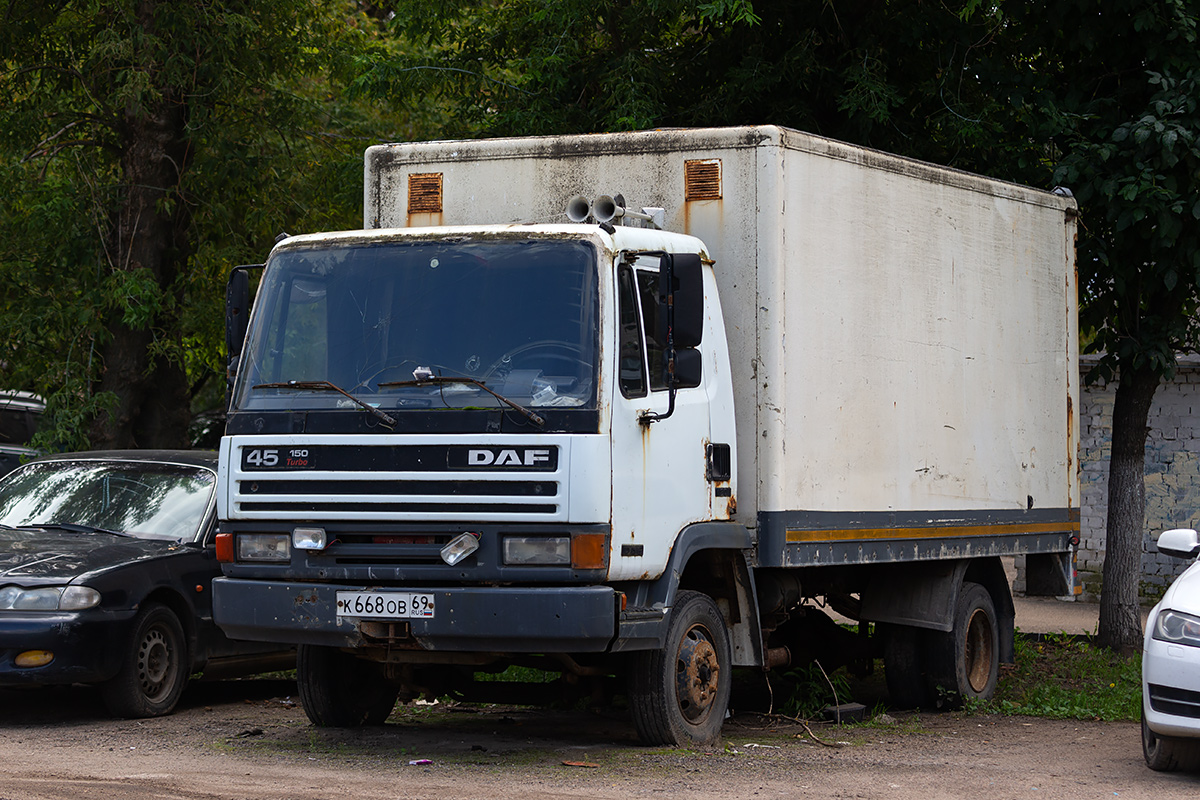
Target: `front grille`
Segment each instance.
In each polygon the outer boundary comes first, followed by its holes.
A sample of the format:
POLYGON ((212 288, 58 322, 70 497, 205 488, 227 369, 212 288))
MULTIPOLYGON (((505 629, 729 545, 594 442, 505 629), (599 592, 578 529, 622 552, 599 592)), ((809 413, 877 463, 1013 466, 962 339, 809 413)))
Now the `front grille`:
POLYGON ((242 502, 239 507, 246 512, 343 512, 366 513, 486 514, 557 514, 558 507, 553 504, 460 503, 413 502, 409 503, 370 502, 358 500, 340 500, 328 502, 297 501, 293 502, 242 502))
MULTIPOLYGON (((359 544, 343 541, 352 537, 339 537, 339 542, 330 545, 323 553, 310 555, 310 561, 316 562, 327 559, 332 559, 333 563, 341 565, 368 565, 383 566, 408 564, 413 565, 422 564, 443 565, 440 550, 445 541, 434 544, 359 544)), ((450 537, 437 537, 448 541, 450 537)))
POLYGON ((555 496, 558 484, 550 481, 494 481, 386 480, 364 481, 329 480, 296 481, 286 480, 243 480, 238 483, 243 495, 298 495, 307 497, 316 494, 342 495, 445 496, 555 496))
POLYGON ((1200 692, 1184 689, 1153 684, 1148 684, 1151 708, 1156 712, 1195 719, 1200 719, 1200 692))
POLYGON ((234 489, 232 501, 237 513, 247 519, 304 518, 315 523, 326 520, 415 522, 470 520, 474 523, 490 521, 563 522, 567 517, 565 469, 568 462, 563 444, 543 439, 477 444, 413 439, 411 444, 312 442, 285 447, 255 443, 239 444, 229 478, 234 489))

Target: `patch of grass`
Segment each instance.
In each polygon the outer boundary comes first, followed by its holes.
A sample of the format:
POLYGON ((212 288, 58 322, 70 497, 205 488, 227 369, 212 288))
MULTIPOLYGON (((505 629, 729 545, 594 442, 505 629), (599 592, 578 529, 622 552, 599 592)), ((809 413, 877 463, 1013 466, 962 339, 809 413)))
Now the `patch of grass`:
POLYGON ((828 705, 848 702, 852 699, 848 675, 843 669, 827 675, 817 663, 809 663, 788 670, 772 679, 779 712, 790 717, 810 719, 818 718, 823 708, 828 705))
POLYGON ((1096 647, 1085 639, 1063 634, 1036 640, 1018 635, 1016 642, 1016 666, 1003 668, 995 696, 991 701, 970 703, 967 711, 1058 718, 1112 720, 1138 720, 1141 707, 1140 655, 1124 656, 1096 647))
POLYGON ((498 673, 476 672, 474 679, 479 682, 506 682, 529 683, 549 683, 559 679, 559 673, 527 667, 513 665, 498 673))

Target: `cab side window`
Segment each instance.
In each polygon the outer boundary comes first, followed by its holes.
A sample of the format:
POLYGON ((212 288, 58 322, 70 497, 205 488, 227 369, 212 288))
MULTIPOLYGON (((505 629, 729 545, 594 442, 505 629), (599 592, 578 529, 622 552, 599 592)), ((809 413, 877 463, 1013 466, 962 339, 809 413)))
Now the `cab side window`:
POLYGON ((646 391, 646 383, 642 344, 642 329, 639 323, 639 317, 635 283, 632 270, 628 267, 622 266, 618 272, 619 355, 619 383, 622 394, 627 398, 645 397, 646 391))

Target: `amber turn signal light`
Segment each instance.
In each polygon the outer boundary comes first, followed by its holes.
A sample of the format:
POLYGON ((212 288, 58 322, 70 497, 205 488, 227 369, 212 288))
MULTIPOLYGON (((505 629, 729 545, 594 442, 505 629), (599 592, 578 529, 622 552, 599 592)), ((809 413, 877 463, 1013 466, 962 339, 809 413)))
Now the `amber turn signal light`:
POLYGON ((49 664, 54 658, 53 652, 41 650, 29 650, 18 654, 14 659, 15 666, 22 668, 40 667, 49 664))
POLYGON ((219 562, 233 562, 235 559, 234 552, 233 533, 218 533, 215 539, 216 549, 216 557, 219 562))
POLYGON ((582 533, 573 535, 571 543, 571 566, 575 569, 604 569, 607 565, 608 546, 607 535, 600 533, 582 533))

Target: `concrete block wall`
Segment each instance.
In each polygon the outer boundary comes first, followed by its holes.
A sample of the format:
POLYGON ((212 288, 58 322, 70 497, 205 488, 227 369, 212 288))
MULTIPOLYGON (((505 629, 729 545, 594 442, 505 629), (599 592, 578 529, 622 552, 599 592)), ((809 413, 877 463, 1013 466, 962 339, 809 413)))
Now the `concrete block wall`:
MULTIPOLYGON (((1200 527, 1200 357, 1182 357, 1174 380, 1160 385, 1150 411, 1145 470, 1146 510, 1142 565, 1142 594, 1147 600, 1155 599, 1189 562, 1159 554, 1155 545, 1158 533, 1171 527, 1200 527)), ((1098 600, 1106 538, 1108 468, 1115 384, 1082 385, 1080 398, 1081 538, 1076 564, 1083 587, 1083 599, 1098 600)), ((1081 357, 1081 376, 1085 376, 1097 359, 1081 357)))

